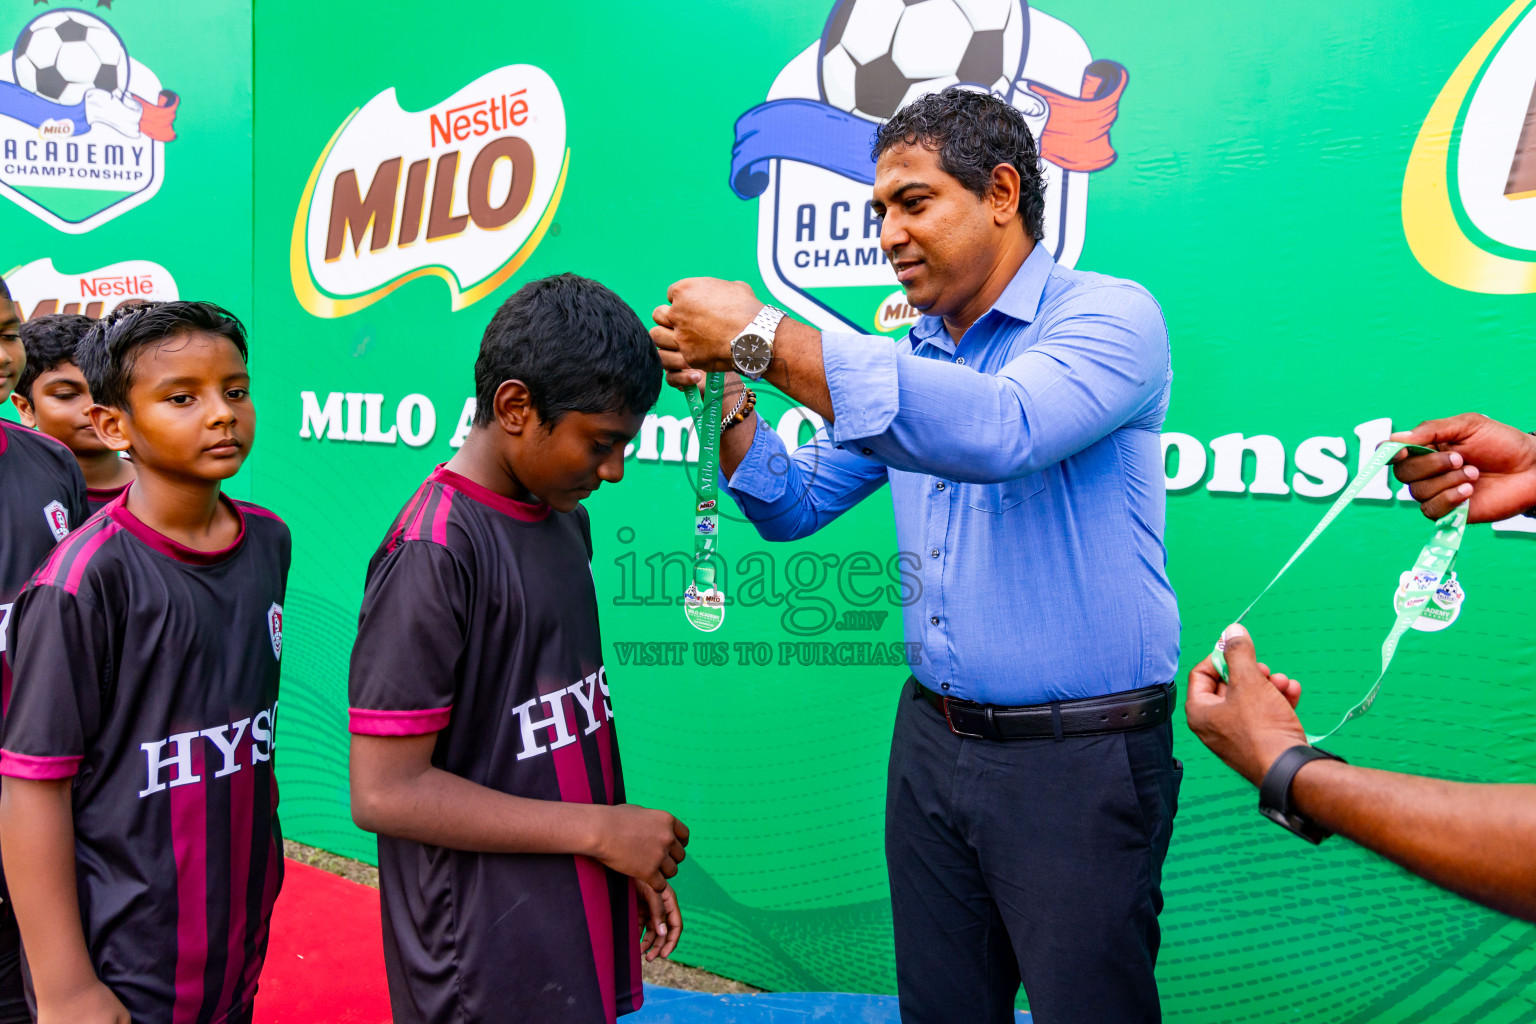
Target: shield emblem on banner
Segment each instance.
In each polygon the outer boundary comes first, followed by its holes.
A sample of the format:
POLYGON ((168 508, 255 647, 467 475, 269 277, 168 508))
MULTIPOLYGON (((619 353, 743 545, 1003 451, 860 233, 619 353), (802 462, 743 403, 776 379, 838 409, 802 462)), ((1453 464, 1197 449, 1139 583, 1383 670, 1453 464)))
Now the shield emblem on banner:
POLYGON ((155 72, 131 57, 123 39, 97 12, 59 7, 37 15, 22 26, 13 46, 0 56, 0 194, 58 230, 73 234, 85 233, 154 197, 163 182, 165 144, 175 139, 174 122, 180 98, 163 88, 155 72))
POLYGON ((1128 80, 1125 67, 1113 61, 1092 59, 1087 43, 1068 24, 1019 0, 836 0, 820 37, 788 63, 773 82, 765 101, 738 118, 729 183, 740 199, 758 199, 757 264, 771 292, 786 308, 822 328, 895 335, 916 320, 879 245, 880 224, 869 206, 875 167, 868 155, 876 126, 916 97, 956 84, 993 93, 1020 110, 1038 142, 1047 182, 1044 244, 1060 264, 1073 267, 1084 245, 1089 177, 1116 160, 1108 135, 1128 80))

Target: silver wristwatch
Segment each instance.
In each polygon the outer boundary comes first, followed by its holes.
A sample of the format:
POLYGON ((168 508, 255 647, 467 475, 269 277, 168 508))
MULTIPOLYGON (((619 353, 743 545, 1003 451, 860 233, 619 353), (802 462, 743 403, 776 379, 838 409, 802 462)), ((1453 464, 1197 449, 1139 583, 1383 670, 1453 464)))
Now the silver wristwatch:
POLYGON ((731 352, 736 369, 744 376, 754 380, 760 379, 768 369, 772 359, 775 335, 778 325, 786 314, 782 310, 765 305, 754 318, 731 342, 731 352))

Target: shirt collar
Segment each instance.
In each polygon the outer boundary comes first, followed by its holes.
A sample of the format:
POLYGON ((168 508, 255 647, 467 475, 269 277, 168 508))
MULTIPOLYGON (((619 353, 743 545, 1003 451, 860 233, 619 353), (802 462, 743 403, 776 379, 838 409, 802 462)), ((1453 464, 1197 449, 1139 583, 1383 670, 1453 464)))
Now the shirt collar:
MULTIPOLYGON (((1024 323, 1031 323, 1038 313, 1045 285, 1055 265, 1054 260, 1041 241, 1037 241, 1031 252, 1002 293, 983 317, 995 311, 1024 323)), ((953 341, 944 326, 942 317, 924 315, 912 328, 910 334, 913 341, 932 344, 949 351, 953 350, 953 341)))

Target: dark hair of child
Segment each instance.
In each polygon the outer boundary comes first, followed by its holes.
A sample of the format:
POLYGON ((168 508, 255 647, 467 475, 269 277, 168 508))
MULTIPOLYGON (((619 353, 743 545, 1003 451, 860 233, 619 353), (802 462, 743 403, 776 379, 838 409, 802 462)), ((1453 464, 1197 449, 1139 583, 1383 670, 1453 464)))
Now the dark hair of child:
POLYGON ((32 386, 40 375, 55 369, 65 363, 74 362, 76 349, 81 339, 96 324, 96 320, 80 314, 53 314, 34 318, 22 324, 19 331, 26 354, 27 360, 15 390, 28 400, 32 400, 32 386))
POLYGON ((224 337, 234 345, 243 360, 248 358, 245 326, 229 311, 213 303, 197 301, 167 301, 122 308, 97 323, 78 345, 75 362, 80 367, 93 398, 99 404, 121 409, 127 409, 134 365, 142 348, 179 336, 200 333, 224 337))
POLYGON ((504 381, 519 380, 527 387, 535 413, 549 431, 566 412, 598 413, 625 410, 636 413, 646 413, 658 399, 663 379, 659 356, 640 318, 617 294, 595 281, 567 273, 530 282, 505 301, 487 326, 475 366, 476 426, 487 426, 493 418, 495 393, 504 381))

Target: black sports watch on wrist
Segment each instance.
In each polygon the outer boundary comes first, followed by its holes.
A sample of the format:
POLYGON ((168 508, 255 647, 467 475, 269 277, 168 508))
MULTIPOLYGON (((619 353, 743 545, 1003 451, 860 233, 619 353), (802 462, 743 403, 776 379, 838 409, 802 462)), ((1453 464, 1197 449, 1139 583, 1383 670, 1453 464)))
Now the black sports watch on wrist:
POLYGON ((1345 759, 1316 747, 1301 743, 1288 749, 1278 757, 1265 774, 1259 788, 1259 810, 1264 816, 1315 845, 1334 834, 1292 808, 1290 794, 1292 783, 1296 774, 1303 765, 1319 759, 1330 759, 1346 763, 1345 759))

